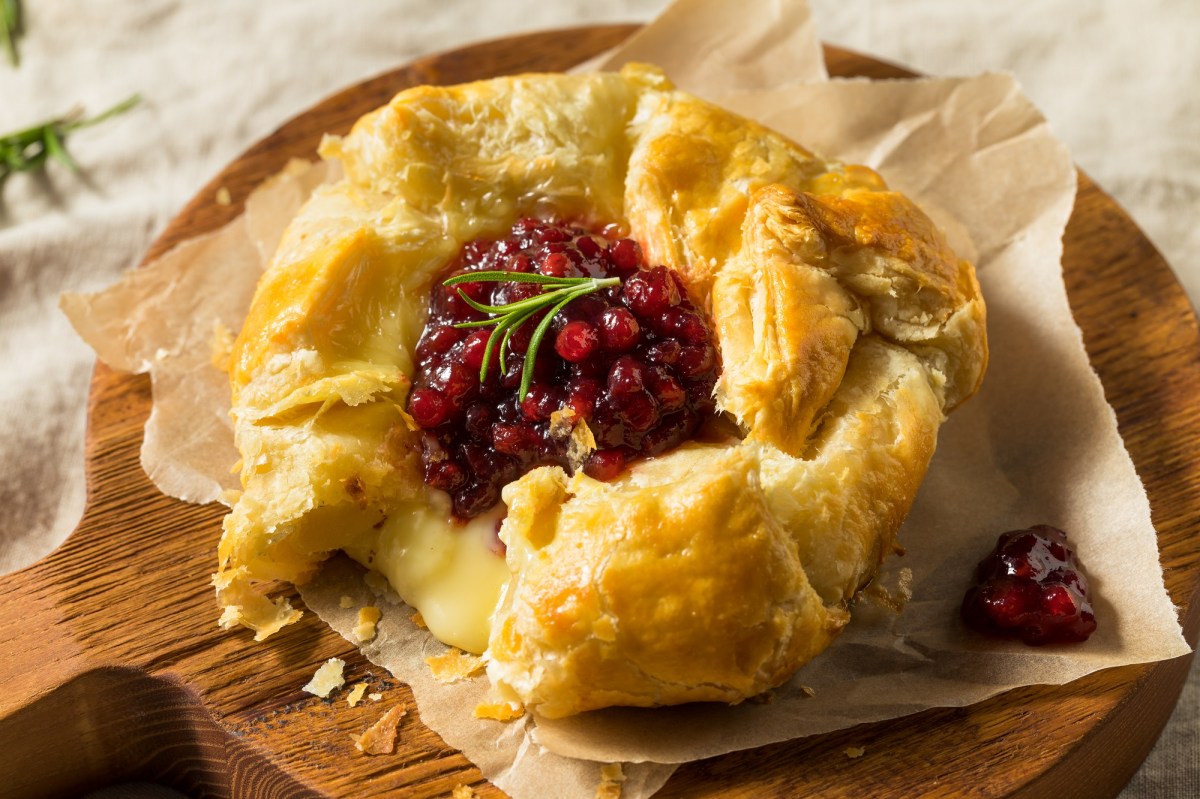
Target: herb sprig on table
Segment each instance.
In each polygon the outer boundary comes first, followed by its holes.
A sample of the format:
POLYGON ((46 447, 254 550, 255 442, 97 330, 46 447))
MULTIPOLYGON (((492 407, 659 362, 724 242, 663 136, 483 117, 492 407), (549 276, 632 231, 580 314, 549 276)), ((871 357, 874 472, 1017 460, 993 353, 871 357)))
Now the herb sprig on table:
POLYGON ((66 149, 66 138, 75 131, 92 126, 130 110, 140 102, 140 95, 135 95, 94 117, 85 118, 79 110, 6 135, 0 135, 0 186, 9 175, 18 172, 31 172, 42 168, 51 157, 75 172, 78 168, 66 149))
POLYGON ((3 48, 10 63, 14 68, 19 66, 19 56, 16 46, 16 40, 23 32, 23 26, 20 0, 0 0, 0 44, 3 48))

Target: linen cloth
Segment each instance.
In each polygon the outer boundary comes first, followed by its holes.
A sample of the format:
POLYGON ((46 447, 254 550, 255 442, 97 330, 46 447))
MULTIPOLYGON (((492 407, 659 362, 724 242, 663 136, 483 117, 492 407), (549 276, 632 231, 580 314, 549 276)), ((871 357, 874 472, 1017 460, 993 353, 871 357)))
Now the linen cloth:
MULTIPOLYGON (((90 0, 25 0, 27 34, 19 42, 23 64, 15 71, 0 63, 0 133, 60 114, 79 102, 93 114, 137 91, 145 98, 137 110, 72 137, 69 148, 83 169, 75 175, 53 165, 42 175, 14 175, 0 191, 0 434, 0 574, 32 562, 57 546, 77 523, 84 501, 82 447, 86 394, 93 358, 56 309, 61 291, 99 289, 136 262, 158 231, 211 176, 257 139, 330 93, 422 55, 510 33, 599 22, 644 21, 661 11, 666 0, 441 3, 425 0, 341 4, 325 0, 90 0)), ((1200 71, 1200 5, 1191 0, 995 3, 984 0, 811 0, 821 38, 937 75, 970 74, 990 69, 1012 69, 1085 170, 1121 202, 1166 255, 1194 302, 1200 291, 1200 97, 1191 82, 1200 71)), ((1200 672, 1196 669, 1158 746, 1123 794, 1123 798, 1200 796, 1200 672)))

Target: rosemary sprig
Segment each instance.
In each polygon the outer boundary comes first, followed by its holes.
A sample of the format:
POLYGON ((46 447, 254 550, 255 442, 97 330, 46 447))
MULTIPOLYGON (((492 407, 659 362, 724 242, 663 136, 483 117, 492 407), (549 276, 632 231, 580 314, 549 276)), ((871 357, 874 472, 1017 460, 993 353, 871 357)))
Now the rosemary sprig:
POLYGON ((22 18, 20 0, 0 0, 0 43, 3 47, 10 63, 14 68, 19 67, 19 56, 16 46, 16 39, 23 33, 22 18))
POLYGON ((549 309, 535 329, 525 356, 517 401, 523 401, 530 387, 537 352, 556 314, 575 299, 620 284, 620 278, 568 278, 529 273, 495 270, 462 274, 444 281, 443 285, 448 286, 479 282, 507 282, 540 284, 542 293, 529 298, 498 306, 482 304, 472 299, 460 288, 458 292, 461 298, 474 309, 490 315, 489 319, 455 324, 455 328, 465 328, 495 326, 487 342, 480 371, 480 382, 485 381, 493 351, 499 341, 501 365, 505 361, 510 337, 514 331, 538 312, 549 309))
POLYGON ((78 167, 67 151, 64 142, 70 133, 99 123, 129 110, 140 102, 140 95, 134 95, 94 117, 84 119, 78 109, 59 118, 48 120, 25 129, 0 137, 0 186, 11 173, 34 171, 43 167, 48 159, 53 158, 73 171, 77 171, 78 167))

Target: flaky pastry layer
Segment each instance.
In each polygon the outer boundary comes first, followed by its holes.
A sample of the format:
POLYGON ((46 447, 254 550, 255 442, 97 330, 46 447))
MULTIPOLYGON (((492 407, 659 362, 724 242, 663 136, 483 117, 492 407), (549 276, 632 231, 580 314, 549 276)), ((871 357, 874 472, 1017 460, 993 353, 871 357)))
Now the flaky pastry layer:
POLYGON ((782 136, 678 90, 655 68, 632 64, 617 74, 519 76, 456 86, 414 88, 359 121, 347 138, 326 140, 321 155, 341 161, 345 179, 318 189, 291 226, 260 285, 232 357, 233 412, 244 490, 226 519, 216 582, 225 625, 242 624, 264 638, 299 615, 290 605, 266 599, 253 585, 268 580, 304 581, 329 552, 368 543, 390 508, 430 498, 419 469, 417 431, 403 410, 431 282, 466 241, 501 234, 521 214, 625 224, 652 264, 666 264, 684 275, 694 302, 710 315, 724 363, 716 403, 739 430, 722 442, 692 443, 635 465, 610 484, 548 466, 534 470, 504 488, 509 581, 491 619, 486 672, 499 691, 544 716, 556 717, 610 705, 658 705, 700 700, 736 702, 777 685, 828 645, 849 619, 848 604, 890 550, 933 454, 942 416, 977 390, 987 359, 984 306, 972 267, 954 254, 929 218, 870 169, 823 160, 782 136))

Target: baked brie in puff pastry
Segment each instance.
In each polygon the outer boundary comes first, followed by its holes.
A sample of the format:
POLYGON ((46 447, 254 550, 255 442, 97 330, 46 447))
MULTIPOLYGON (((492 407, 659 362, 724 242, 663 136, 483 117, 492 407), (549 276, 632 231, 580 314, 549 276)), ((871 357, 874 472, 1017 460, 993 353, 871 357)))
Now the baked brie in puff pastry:
MULTIPOLYGON (((255 583, 304 580, 337 549, 383 573, 442 641, 485 655, 488 676, 499 693, 548 718, 613 705, 655 706, 700 700, 735 703, 778 685, 829 644, 849 619, 848 607, 888 553, 928 466, 943 416, 978 389, 987 359, 984 306, 972 266, 955 255, 926 215, 872 170, 822 159, 773 131, 677 90, 652 66, 629 65, 618 74, 526 75, 455 86, 413 88, 359 121, 345 138, 327 138, 321 155, 341 162, 345 177, 318 189, 291 225, 261 282, 231 356, 233 415, 244 489, 225 521, 215 582, 225 626, 245 625, 264 638, 300 615, 285 600, 267 600, 255 583), (431 298, 470 242, 501 236, 520 218, 568 219, 594 231, 608 226, 640 244, 646 264, 669 266, 710 329, 722 364, 711 393, 724 435, 700 435, 597 479, 584 470, 542 465, 508 479, 495 510, 456 520, 448 494, 425 483, 420 427, 407 410, 431 298)), ((587 434, 573 436, 584 452, 597 444, 587 434)))

